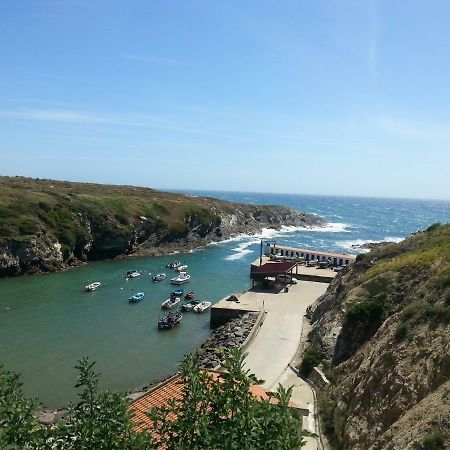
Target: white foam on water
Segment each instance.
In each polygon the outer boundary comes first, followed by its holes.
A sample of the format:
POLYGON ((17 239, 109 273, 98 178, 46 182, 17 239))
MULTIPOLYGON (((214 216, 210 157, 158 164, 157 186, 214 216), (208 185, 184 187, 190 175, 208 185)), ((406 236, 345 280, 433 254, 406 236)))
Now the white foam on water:
POLYGON ((210 245, 217 245, 232 242, 243 242, 238 247, 231 249, 234 253, 233 253, 225 258, 227 260, 237 260, 243 258, 246 254, 255 252, 247 248, 252 245, 260 244, 261 240, 268 240, 285 235, 286 234, 295 233, 300 231, 309 232, 349 232, 348 225, 343 223, 328 223, 325 227, 316 226, 312 227, 296 226, 283 226, 278 230, 270 228, 263 228, 259 233, 250 235, 251 234, 243 234, 218 242, 211 243, 210 245))
POLYGON ((371 243, 392 242, 398 243, 405 239, 401 237, 390 237, 388 236, 383 239, 379 240, 369 239, 361 239, 349 240, 339 241, 335 242, 336 245, 349 251, 355 252, 356 251, 363 253, 366 253, 370 251, 370 249, 362 248, 360 246, 371 243))
POLYGON ((255 251, 253 250, 248 249, 249 246, 260 243, 260 239, 254 239, 246 242, 244 242, 237 247, 231 249, 234 253, 230 255, 225 258, 227 260, 236 260, 240 259, 249 253, 253 253, 255 251))

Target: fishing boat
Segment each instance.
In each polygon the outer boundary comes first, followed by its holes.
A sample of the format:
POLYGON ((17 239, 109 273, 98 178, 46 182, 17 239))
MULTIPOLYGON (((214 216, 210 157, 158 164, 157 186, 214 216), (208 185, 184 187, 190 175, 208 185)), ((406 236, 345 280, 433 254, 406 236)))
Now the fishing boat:
POLYGON ((94 282, 90 284, 89 283, 86 287, 85 285, 85 291, 91 292, 96 290, 102 284, 99 282, 94 282))
POLYGON ((178 267, 182 265, 183 264, 179 261, 171 261, 173 262, 169 262, 166 266, 168 268, 176 269, 178 267))
POLYGON ((129 298, 129 303, 136 303, 142 300, 143 299, 145 294, 142 292, 140 292, 133 295, 129 298))
POLYGON ((186 271, 188 267, 187 265, 181 265, 175 268, 175 270, 179 272, 186 271))
POLYGON ((167 275, 164 273, 159 273, 153 277, 153 281, 157 282, 161 281, 165 279, 167 275))
POLYGON ((139 276, 142 274, 139 271, 135 270, 129 270, 128 272, 127 270, 126 277, 129 278, 134 278, 139 276))
POLYGON ((203 312, 210 307, 212 303, 208 301, 203 301, 193 307, 194 312, 198 313, 202 313, 203 312))
POLYGON ((170 329, 174 327, 180 323, 183 316, 180 312, 172 312, 159 319, 157 325, 159 329, 170 329))
POLYGON ((181 298, 179 297, 172 297, 171 295, 171 297, 164 301, 161 305, 162 308, 165 309, 171 309, 181 301, 181 298))
POLYGON ((182 305, 181 306, 181 310, 186 312, 193 311, 193 308, 201 302, 197 300, 192 300, 182 305))
POLYGON ((183 289, 177 289, 173 291, 170 295, 172 297, 180 297, 182 296, 184 292, 183 289))
POLYGON ((185 296, 185 299, 191 300, 195 297, 195 293, 192 291, 188 292, 185 296))
POLYGON ((180 272, 178 276, 171 279, 171 283, 177 285, 179 285, 188 282, 190 279, 190 275, 185 272, 180 272))

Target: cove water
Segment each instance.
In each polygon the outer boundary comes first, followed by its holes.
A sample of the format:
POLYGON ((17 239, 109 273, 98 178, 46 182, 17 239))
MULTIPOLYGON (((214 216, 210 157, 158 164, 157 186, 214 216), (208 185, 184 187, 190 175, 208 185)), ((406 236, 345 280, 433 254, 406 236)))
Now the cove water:
POLYGON ((96 361, 96 369, 102 373, 101 387, 124 391, 132 389, 173 373, 184 354, 194 351, 206 338, 209 332, 209 312, 203 314, 185 313, 181 324, 173 330, 158 331, 156 325, 161 313, 160 306, 174 288, 168 280, 175 273, 164 266, 170 261, 176 259, 188 264, 191 281, 181 287, 186 291, 195 290, 197 298, 217 301, 230 293, 249 289, 249 264, 258 257, 261 239, 269 239, 285 245, 352 253, 359 252, 351 245, 388 240, 398 242, 413 232, 437 222, 444 223, 450 221, 450 201, 384 199, 197 191, 183 191, 192 195, 204 195, 232 201, 255 204, 279 204, 288 206, 323 217, 329 224, 326 228, 307 230, 287 228, 281 231, 263 230, 259 236, 243 236, 188 253, 161 257, 138 257, 125 260, 96 262, 61 273, 43 274, 4 279, 0 279, 0 364, 21 374, 26 394, 40 399, 44 406, 51 408, 62 407, 69 401, 76 401, 75 385, 77 373, 73 367, 78 359, 85 355, 96 361), (103 284, 97 291, 89 293, 83 292, 84 285, 98 280, 103 284), (145 292, 145 297, 139 304, 129 304, 128 299, 132 294, 141 291, 145 292), (140 277, 126 281, 125 274, 128 269, 138 269, 143 273, 140 277), (157 284, 152 282, 151 275, 165 271, 169 278, 157 284))

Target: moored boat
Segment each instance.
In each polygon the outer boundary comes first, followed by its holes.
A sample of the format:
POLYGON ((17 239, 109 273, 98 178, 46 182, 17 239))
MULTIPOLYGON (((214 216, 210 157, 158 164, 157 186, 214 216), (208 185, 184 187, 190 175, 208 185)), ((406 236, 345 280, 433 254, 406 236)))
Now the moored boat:
POLYGON ((183 264, 179 261, 171 261, 173 262, 169 262, 166 266, 167 268, 171 268, 175 269, 183 264))
POLYGON ((170 295, 172 297, 180 297, 182 296, 184 292, 183 289, 177 289, 173 291, 170 295))
POLYGON ((145 294, 142 292, 140 292, 133 295, 129 298, 129 303, 136 303, 142 300, 143 299, 145 294))
POLYGON ((179 272, 186 271, 188 267, 187 265, 181 265, 175 268, 175 270, 179 272))
POLYGON ((185 299, 191 300, 195 297, 195 293, 192 291, 188 292, 185 296, 185 299))
POLYGON ((129 270, 128 272, 127 270, 126 277, 129 278, 134 278, 139 276, 142 274, 139 271, 135 270, 129 270))
POLYGON ((161 305, 162 308, 165 309, 171 309, 181 301, 181 298, 179 297, 172 297, 171 295, 171 297, 164 301, 161 305))
POLYGON ((185 272, 180 272, 178 276, 171 279, 171 283, 177 285, 179 285, 188 282, 190 279, 190 275, 185 272))
POLYGON ((159 319, 157 325, 159 329, 170 329, 174 327, 180 323, 183 316, 180 312, 172 312, 159 319))
POLYGON ((165 279, 167 275, 164 273, 159 273, 153 277, 153 281, 157 282, 161 281, 165 279))
POLYGON ((191 301, 186 303, 181 306, 181 310, 186 312, 193 311, 193 308, 201 302, 197 300, 191 300, 191 301))
POLYGON ((90 284, 89 283, 86 287, 85 285, 85 291, 91 292, 96 290, 97 288, 101 286, 101 283, 99 282, 94 282, 90 284))
POLYGON ((194 312, 198 313, 202 313, 203 312, 210 307, 212 303, 208 301, 203 301, 193 307, 194 312))

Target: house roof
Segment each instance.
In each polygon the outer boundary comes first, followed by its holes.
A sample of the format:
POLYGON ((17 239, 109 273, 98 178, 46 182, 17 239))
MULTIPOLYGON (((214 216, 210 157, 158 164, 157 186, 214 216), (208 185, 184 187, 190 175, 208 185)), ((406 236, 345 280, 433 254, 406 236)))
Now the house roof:
POLYGON ((260 266, 251 266, 251 276, 262 277, 282 275, 280 274, 286 274, 292 271, 298 264, 298 262, 294 262, 290 261, 291 262, 274 262, 266 263, 260 266))
MULTIPOLYGON (((153 430, 152 421, 146 414, 154 407, 166 406, 169 399, 182 400, 183 396, 183 386, 181 375, 175 375, 155 387, 131 403, 129 407, 132 414, 132 420, 134 424, 133 430, 137 431, 141 431, 145 430, 151 433, 155 438, 158 434, 153 430)), ((268 401, 274 404, 278 403, 277 399, 269 395, 270 391, 259 385, 252 385, 249 390, 259 401, 268 401)), ((207 371, 211 378, 212 382, 220 382, 220 372, 209 370, 207 371)), ((308 411, 298 407, 295 403, 289 401, 289 406, 296 409, 303 415, 308 415, 308 411)), ((176 419, 174 415, 168 419, 171 420, 176 419)))

